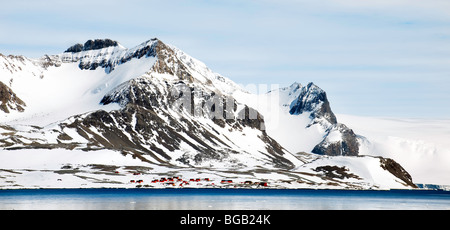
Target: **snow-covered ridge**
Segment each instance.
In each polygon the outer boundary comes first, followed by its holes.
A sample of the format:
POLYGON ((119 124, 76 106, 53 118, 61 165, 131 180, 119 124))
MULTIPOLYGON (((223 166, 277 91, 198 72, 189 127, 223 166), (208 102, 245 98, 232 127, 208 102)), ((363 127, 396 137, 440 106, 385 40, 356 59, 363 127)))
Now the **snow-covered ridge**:
POLYGON ((5 119, 1 119, 0 122, 19 122, 25 125, 29 120, 33 124, 43 125, 47 122, 53 122, 52 118, 36 122, 36 117, 45 117, 54 113, 50 111, 57 109, 57 114, 64 110, 60 106, 74 103, 80 106, 71 105, 70 113, 63 113, 55 119, 60 120, 70 115, 99 109, 99 102, 105 94, 126 81, 141 76, 147 72, 153 71, 154 75, 175 81, 181 79, 183 74, 196 81, 202 86, 221 93, 228 93, 240 89, 235 83, 219 74, 213 72, 203 63, 172 46, 168 46, 155 38, 144 42, 130 49, 123 47, 120 43, 102 48, 84 50, 81 46, 79 51, 71 47, 63 53, 54 55, 46 55, 37 59, 31 59, 21 56, 6 56, 0 55, 0 81, 8 85, 23 101, 31 106, 22 113, 16 113, 7 115, 1 114, 5 119), (73 108, 81 108, 85 108, 75 112, 73 108), (39 108, 33 106, 40 103, 39 108), (63 85, 71 86, 66 89, 63 85), (47 92, 45 94, 39 93, 43 91, 47 92))
MULTIPOLYGON (((155 38, 142 43, 139 45, 130 49, 128 49, 119 44, 105 47, 96 49, 90 49, 90 48, 76 52, 69 52, 67 51, 57 56, 60 60, 65 63, 76 62, 80 61, 79 66, 82 69, 87 69, 94 70, 99 67, 105 68, 105 72, 108 73, 112 71, 116 66, 124 63, 134 58, 140 58, 144 56, 149 57, 155 57, 156 54, 154 50, 154 46, 159 41, 155 38)), ((70 47, 68 50, 71 51, 70 47)))
POLYGON ((262 113, 265 119, 266 123, 267 132, 287 149, 292 152, 311 152, 323 155, 346 155, 357 156, 359 152, 358 136, 348 127, 342 123, 338 123, 335 114, 333 113, 325 91, 311 82, 304 86, 298 83, 294 83, 288 87, 270 90, 269 92, 257 95, 248 93, 243 91, 236 91, 233 95, 241 101, 255 108, 262 113))
POLYGON ((151 39, 131 49, 127 49, 120 45, 74 53, 70 52, 54 55, 46 55, 38 59, 31 59, 20 56, 0 56, 0 81, 8 85, 14 92, 27 106, 23 112, 13 112, 9 114, 1 113, 0 123, 15 124, 13 123, 40 125, 46 125, 52 122, 65 119, 70 116, 100 109, 111 110, 119 107, 114 105, 108 106, 103 106, 98 103, 106 93, 122 83, 142 75, 151 69, 156 60, 152 50, 157 40, 151 39))
POLYGON ((250 94, 233 82, 208 68, 205 64, 173 46, 165 44, 157 39, 151 39, 133 48, 128 49, 113 41, 88 42, 83 45, 76 45, 57 55, 46 55, 38 59, 10 56, 1 56, 0 80, 28 105, 23 112, 0 114, 0 160, 0 186, 8 188, 18 186, 30 186, 30 178, 49 176, 50 180, 43 182, 42 187, 54 187, 55 174, 65 173, 64 181, 69 181, 69 187, 80 187, 84 184, 101 183, 114 187, 135 187, 124 179, 117 180, 106 172, 105 177, 87 176, 111 168, 127 169, 141 167, 143 174, 149 177, 171 174, 209 175, 216 178, 220 175, 239 179, 250 178, 271 182, 272 187, 377 189, 414 187, 408 174, 393 162, 382 158, 365 157, 355 158, 343 156, 338 158, 313 154, 315 147, 321 147, 321 153, 343 155, 348 142, 346 135, 351 130, 335 121, 324 91, 312 83, 303 86, 298 83, 260 95, 250 94), (30 152, 51 160, 51 167, 34 157, 29 161, 17 162, 17 156, 21 155, 26 158, 30 152), (95 156, 95 160, 86 158, 85 151, 95 156), (382 177, 373 178, 371 173, 386 175, 382 177), (393 174, 392 168, 396 169, 401 175, 393 174), (219 118, 207 112, 224 116, 219 118), (63 171, 70 166, 74 170, 63 171), (277 100, 270 100, 276 95, 277 100))
POLYGON ((176 57, 184 63, 194 75, 194 77, 199 78, 205 78, 206 82, 210 81, 213 85, 223 93, 227 94, 231 94, 237 90, 242 90, 240 86, 231 80, 223 76, 218 73, 214 72, 206 66, 206 64, 192 57, 176 47, 172 45, 168 45, 175 53, 176 57))

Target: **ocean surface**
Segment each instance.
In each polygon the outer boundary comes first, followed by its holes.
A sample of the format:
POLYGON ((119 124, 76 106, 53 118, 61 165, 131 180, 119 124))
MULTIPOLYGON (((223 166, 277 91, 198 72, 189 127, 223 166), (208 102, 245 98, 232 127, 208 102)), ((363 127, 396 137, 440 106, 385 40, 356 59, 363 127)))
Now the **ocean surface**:
POLYGON ((0 210, 210 210, 350 210, 450 210, 450 191, 409 190, 377 191, 320 190, 258 189, 19 189, 17 190, 0 190, 0 210))

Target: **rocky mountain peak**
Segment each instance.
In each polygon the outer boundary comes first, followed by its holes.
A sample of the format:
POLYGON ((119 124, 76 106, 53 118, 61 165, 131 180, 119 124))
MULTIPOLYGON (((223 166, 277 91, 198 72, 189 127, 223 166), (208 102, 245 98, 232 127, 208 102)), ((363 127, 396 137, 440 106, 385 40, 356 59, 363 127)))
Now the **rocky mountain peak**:
POLYGON ((306 127, 308 128, 314 125, 318 125, 325 129, 326 133, 320 143, 315 146, 312 152, 320 155, 341 156, 357 156, 359 153, 359 149, 358 136, 353 131, 345 125, 337 122, 337 119, 335 115, 332 111, 325 91, 310 81, 306 86, 302 87, 297 83, 290 86, 290 93, 294 95, 298 95, 291 103, 289 113, 292 115, 299 115, 305 113, 310 113, 311 123, 306 127))
POLYGON ((336 116, 334 114, 331 110, 329 102, 327 98, 326 92, 314 84, 315 83, 310 82, 306 87, 302 87, 299 95, 297 99, 292 102, 290 106, 290 114, 295 115, 301 114, 305 112, 311 112, 311 116, 314 120, 314 118, 324 118, 332 124, 336 124, 337 122, 336 116))
POLYGON ((156 57, 155 47, 160 41, 156 39, 152 39, 133 48, 128 49, 120 45, 117 41, 113 41, 109 39, 88 40, 84 45, 78 44, 71 47, 62 54, 62 62, 79 62, 79 68, 83 70, 94 70, 99 67, 104 68, 106 73, 109 73, 114 70, 117 65, 123 64, 135 58, 139 59, 143 57, 156 57))

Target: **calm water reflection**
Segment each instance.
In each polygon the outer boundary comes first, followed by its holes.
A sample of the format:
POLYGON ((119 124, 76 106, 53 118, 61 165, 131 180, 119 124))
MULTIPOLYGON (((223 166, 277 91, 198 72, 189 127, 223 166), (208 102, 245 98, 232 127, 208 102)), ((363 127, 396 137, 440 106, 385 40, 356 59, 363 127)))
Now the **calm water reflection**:
POLYGON ((92 210, 118 209, 123 210, 137 210, 141 209, 152 210, 201 210, 208 209, 231 210, 259 210, 263 209, 276 210, 348 209, 352 210, 365 209, 419 209, 424 210, 431 209, 450 210, 450 192, 428 191, 352 191, 330 190, 261 190, 225 189, 59 189, 42 189, 40 190, 0 190, 0 209, 40 209, 56 209, 71 210, 75 209, 92 210))

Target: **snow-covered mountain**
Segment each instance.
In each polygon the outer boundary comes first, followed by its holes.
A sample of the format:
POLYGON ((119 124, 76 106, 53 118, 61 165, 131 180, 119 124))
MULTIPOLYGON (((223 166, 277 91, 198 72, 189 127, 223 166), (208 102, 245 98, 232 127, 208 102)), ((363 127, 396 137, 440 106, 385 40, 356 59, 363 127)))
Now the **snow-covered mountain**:
POLYGON ((358 137, 352 130, 342 123, 338 123, 335 115, 332 111, 325 91, 312 83, 303 86, 298 83, 294 83, 289 87, 273 90, 266 94, 258 95, 246 95, 241 92, 237 92, 237 97, 261 111, 266 119, 271 121, 270 127, 268 127, 268 133, 285 146, 292 152, 299 152, 301 151, 310 152, 322 155, 339 156, 358 156, 359 150, 358 137), (293 127, 299 128, 297 132, 292 132, 293 127), (304 143, 298 144, 301 139, 305 139, 304 143))
POLYGON ((0 114, 0 188, 25 187, 136 187, 129 174, 140 175, 149 187, 168 186, 149 182, 160 177, 207 177, 214 182, 190 184, 190 186, 226 186, 217 182, 224 178, 233 178, 236 186, 245 186, 235 182, 254 181, 266 181, 272 187, 309 188, 342 188, 363 189, 410 188, 415 187, 409 174, 394 160, 377 156, 359 156, 359 145, 365 139, 337 120, 324 91, 311 82, 305 86, 295 83, 289 87, 276 89, 264 94, 249 93, 232 81, 212 71, 204 64, 175 47, 168 45, 157 39, 151 39, 129 50, 111 39, 97 39, 74 45, 59 55, 46 55, 39 59, 31 59, 21 56, 0 56, 0 97, 2 104, 0 114))

